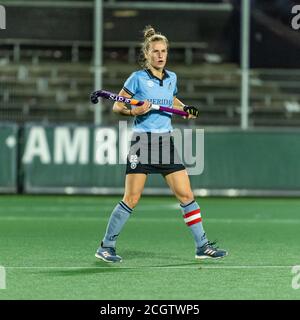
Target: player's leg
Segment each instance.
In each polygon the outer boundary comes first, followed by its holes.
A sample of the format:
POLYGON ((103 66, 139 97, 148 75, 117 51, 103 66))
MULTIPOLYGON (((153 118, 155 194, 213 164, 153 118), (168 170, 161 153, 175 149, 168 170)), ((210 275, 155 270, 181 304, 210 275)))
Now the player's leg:
POLYGON ((203 228, 201 215, 200 211, 200 207, 194 199, 194 196, 190 185, 190 181, 186 170, 182 170, 171 173, 165 176, 166 181, 177 198, 180 202, 180 204, 185 222, 190 229, 192 233, 197 247, 201 247, 208 241, 206 237, 205 232, 203 228))
POLYGON ((220 250, 213 246, 214 244, 209 242, 207 238, 203 227, 200 207, 195 200, 190 184, 190 180, 186 170, 181 170, 169 174, 165 176, 166 181, 177 198, 180 202, 184 220, 186 224, 189 228, 194 238, 196 249, 196 258, 200 259, 209 258, 220 258, 226 256, 227 252, 223 250, 220 250))
POLYGON ((144 187, 147 177, 147 175, 142 173, 138 173, 134 174, 128 174, 126 175, 125 186, 125 190, 124 194, 123 201, 128 206, 133 209, 137 204, 140 198, 143 191, 144 187))
POLYGON ((107 226, 105 234, 100 246, 97 251, 95 256, 107 262, 121 262, 121 257, 117 255, 115 251, 116 243, 118 237, 126 222, 129 218, 131 214, 133 209, 137 204, 139 200, 143 190, 147 176, 148 175, 140 173, 138 174, 127 174, 125 182, 125 191, 123 199, 117 205, 112 212, 107 226))

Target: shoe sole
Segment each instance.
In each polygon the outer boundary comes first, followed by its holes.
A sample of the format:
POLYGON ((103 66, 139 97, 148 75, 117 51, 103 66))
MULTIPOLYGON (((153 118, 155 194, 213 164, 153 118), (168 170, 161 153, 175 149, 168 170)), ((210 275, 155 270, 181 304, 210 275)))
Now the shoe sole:
POLYGON ((102 256, 97 253, 95 255, 96 258, 101 259, 101 260, 106 262, 109 263, 115 263, 122 262, 122 260, 115 261, 111 261, 106 259, 102 256))
POLYGON ((217 257, 205 256, 207 255, 203 256, 199 256, 195 255, 195 259, 203 260, 206 259, 211 259, 216 260, 221 259, 229 255, 228 254, 227 252, 224 256, 217 257))

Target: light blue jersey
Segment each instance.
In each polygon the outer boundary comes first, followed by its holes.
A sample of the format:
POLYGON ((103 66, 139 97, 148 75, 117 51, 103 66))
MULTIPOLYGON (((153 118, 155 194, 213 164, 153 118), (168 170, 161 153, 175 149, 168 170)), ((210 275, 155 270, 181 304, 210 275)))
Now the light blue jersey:
MULTIPOLYGON (((164 76, 162 80, 153 75, 151 71, 147 69, 133 72, 125 83, 123 89, 135 99, 140 100, 148 100, 154 104, 169 107, 173 107, 173 102, 174 98, 177 94, 177 76, 173 72, 164 70, 164 76)), ((133 132, 154 132, 161 133, 173 131, 171 123, 172 114, 155 110, 151 110, 145 115, 136 116, 133 127, 133 132)))

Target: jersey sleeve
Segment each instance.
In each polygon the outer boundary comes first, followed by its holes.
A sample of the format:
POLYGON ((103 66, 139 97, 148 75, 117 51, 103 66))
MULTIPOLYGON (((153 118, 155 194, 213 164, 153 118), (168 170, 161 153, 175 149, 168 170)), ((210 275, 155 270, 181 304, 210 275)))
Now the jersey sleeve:
POLYGON ((125 91, 132 96, 133 96, 137 93, 138 85, 138 78, 136 73, 132 73, 129 78, 125 81, 123 88, 124 92, 125 91))

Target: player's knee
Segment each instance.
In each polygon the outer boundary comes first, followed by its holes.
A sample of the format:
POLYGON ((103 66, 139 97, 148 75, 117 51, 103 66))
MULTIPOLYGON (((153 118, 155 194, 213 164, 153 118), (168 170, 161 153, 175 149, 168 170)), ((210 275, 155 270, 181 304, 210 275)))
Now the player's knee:
POLYGON ((192 192, 188 192, 184 194, 183 194, 178 197, 180 201, 182 204, 186 204, 192 202, 194 200, 194 196, 192 192))
POLYGON ((135 194, 133 195, 125 195, 123 199, 123 200, 130 208, 134 208, 137 205, 141 195, 139 194, 135 194))

